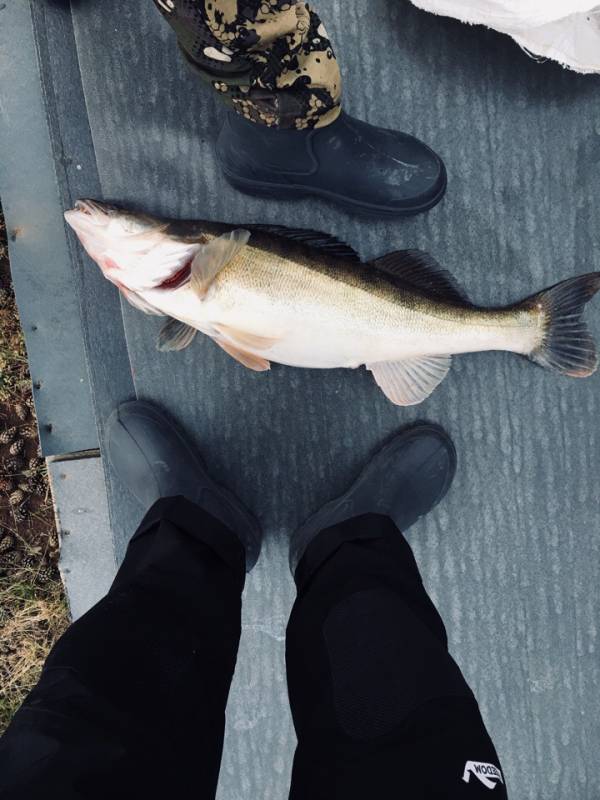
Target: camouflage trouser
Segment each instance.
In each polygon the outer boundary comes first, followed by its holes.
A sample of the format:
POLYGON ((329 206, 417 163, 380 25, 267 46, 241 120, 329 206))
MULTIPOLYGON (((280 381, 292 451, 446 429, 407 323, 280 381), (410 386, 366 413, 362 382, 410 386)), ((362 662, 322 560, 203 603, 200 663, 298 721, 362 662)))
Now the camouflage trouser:
POLYGON ((176 31, 181 49, 193 68, 217 90, 236 111, 252 121, 270 126, 300 129, 325 126, 334 121, 340 113, 341 81, 339 69, 326 31, 317 14, 300 0, 154 0, 155 4, 176 31))

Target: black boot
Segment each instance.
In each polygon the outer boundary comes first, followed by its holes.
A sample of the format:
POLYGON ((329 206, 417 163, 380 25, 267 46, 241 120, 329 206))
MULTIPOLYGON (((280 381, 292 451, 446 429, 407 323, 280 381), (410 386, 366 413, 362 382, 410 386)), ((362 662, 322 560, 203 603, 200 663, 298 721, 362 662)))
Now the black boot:
POLYGON ((246 550, 246 568, 249 572, 258 559, 261 545, 261 531, 258 522, 235 495, 212 480, 198 454, 191 448, 186 439, 161 410, 147 402, 133 401, 122 404, 111 416, 106 426, 105 445, 109 459, 119 477, 146 510, 161 498, 181 495, 200 506, 222 522, 239 537, 246 550))
POLYGON ((374 513, 389 516, 403 533, 421 517, 433 509, 442 499, 450 488, 456 469, 456 452, 452 441, 442 428, 433 424, 423 423, 404 430, 380 450, 367 464, 360 475, 345 494, 329 502, 307 520, 293 535, 290 542, 290 567, 293 574, 308 545, 322 531, 343 521, 369 513, 374 513))
POLYGON ((225 176, 234 187, 246 193, 277 199, 296 199, 307 196, 317 196, 335 202, 348 211, 367 216, 380 217, 412 214, 428 210, 439 202, 446 189, 446 172, 442 160, 429 147, 410 135, 373 126, 342 113, 336 121, 326 127, 303 130, 276 129, 250 122, 234 112, 229 112, 217 142, 217 155, 225 176))

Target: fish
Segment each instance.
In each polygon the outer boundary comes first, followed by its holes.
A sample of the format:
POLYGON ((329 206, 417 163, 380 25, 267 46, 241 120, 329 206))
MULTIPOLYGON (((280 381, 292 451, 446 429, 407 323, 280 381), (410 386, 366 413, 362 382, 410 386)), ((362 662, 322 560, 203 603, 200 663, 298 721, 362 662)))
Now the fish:
POLYGON ((452 275, 423 250, 398 250, 364 263, 350 246, 326 233, 266 224, 236 225, 215 222, 169 220, 85 198, 64 214, 88 254, 134 307, 146 313, 168 317, 158 337, 159 351, 179 351, 191 344, 198 331, 210 337, 222 350, 250 370, 267 372, 273 362, 296 367, 321 369, 366 367, 389 400, 399 406, 415 405, 425 400, 447 376, 454 354, 487 351, 511 351, 543 367, 579 379, 595 372, 598 361, 594 340, 583 319, 584 306, 600 288, 600 271, 568 278, 515 304, 485 309, 472 303, 452 275))

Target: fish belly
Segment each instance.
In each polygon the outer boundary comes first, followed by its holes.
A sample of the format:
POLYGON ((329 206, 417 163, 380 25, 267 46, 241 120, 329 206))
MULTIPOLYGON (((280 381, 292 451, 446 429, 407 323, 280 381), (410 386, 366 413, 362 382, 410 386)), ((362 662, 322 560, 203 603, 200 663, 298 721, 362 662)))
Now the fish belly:
POLYGON ((327 313, 314 314, 314 309, 291 308, 279 309, 268 303, 261 309, 256 303, 251 312, 239 310, 221 314, 220 319, 228 326, 250 331, 274 340, 271 346, 255 353, 272 361, 292 366, 314 368, 354 368, 364 364, 388 361, 399 361, 426 355, 444 355, 494 350, 505 350, 526 354, 532 351, 537 341, 537 331, 529 319, 518 319, 513 315, 479 312, 475 316, 456 320, 428 314, 417 314, 404 308, 396 308, 391 318, 383 319, 376 313, 364 319, 352 314, 341 314, 330 308, 327 313))
POLYGON ((439 336, 431 336, 424 321, 411 314, 406 314, 400 306, 378 302, 378 298, 369 298, 368 307, 364 308, 360 303, 328 303, 316 293, 309 303, 252 293, 246 295, 238 291, 234 302, 223 302, 223 297, 218 296, 208 301, 207 313, 214 328, 245 332, 272 340, 268 347, 249 351, 271 361, 297 367, 316 368, 354 368, 366 363, 397 360, 429 352, 439 353, 439 336))

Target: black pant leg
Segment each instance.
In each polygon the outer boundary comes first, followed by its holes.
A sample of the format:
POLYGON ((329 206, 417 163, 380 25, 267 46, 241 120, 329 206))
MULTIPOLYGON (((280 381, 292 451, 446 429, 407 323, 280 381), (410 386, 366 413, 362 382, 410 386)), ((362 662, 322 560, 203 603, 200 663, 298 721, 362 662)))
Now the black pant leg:
POLYGON ((39 682, 18 712, 0 743, 0 798, 54 799, 89 798, 212 798, 215 794, 223 743, 225 708, 236 659, 241 627, 241 597, 245 576, 245 553, 237 537, 212 516, 184 498, 171 498, 157 502, 147 515, 130 544, 122 566, 107 596, 68 629, 49 655, 39 682))
POLYGON ((411 548, 388 517, 368 514, 333 527, 320 534, 309 547, 297 569, 298 596, 288 625, 286 653, 289 695, 298 742, 292 777, 291 800, 364 800, 367 796, 379 800, 418 800, 483 798, 501 800, 507 796, 496 752, 486 730, 476 702, 459 669, 448 652, 444 625, 423 586, 411 548))

